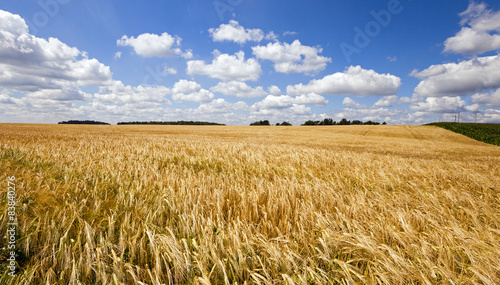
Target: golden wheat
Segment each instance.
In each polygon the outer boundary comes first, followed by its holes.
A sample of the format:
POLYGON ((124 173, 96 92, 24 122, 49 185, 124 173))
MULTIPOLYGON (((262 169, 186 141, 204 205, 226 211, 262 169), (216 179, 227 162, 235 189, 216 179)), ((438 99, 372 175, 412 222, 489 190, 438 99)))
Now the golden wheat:
MULTIPOLYGON (((133 126, 86 126, 2 124, 0 128, 0 170, 2 182, 12 175, 16 176, 19 228, 19 272, 13 279, 2 266, 0 283, 7 284, 429 284, 500 284, 500 148, 478 142, 436 127, 410 126, 261 127, 133 126)), ((6 186, 0 189, 2 197, 0 229, 7 228, 6 186)))

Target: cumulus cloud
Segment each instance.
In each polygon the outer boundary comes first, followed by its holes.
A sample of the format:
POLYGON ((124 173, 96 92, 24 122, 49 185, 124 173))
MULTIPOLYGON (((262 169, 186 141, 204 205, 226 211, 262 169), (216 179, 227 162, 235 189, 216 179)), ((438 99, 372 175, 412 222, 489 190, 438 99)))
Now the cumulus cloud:
POLYGON ((487 4, 481 3, 471 2, 468 7, 468 9, 460 14, 462 18, 460 24, 464 27, 454 36, 446 40, 444 44, 445 46, 444 51, 463 54, 481 54, 485 52, 492 51, 500 49, 500 11, 493 11, 487 8, 487 4))
POLYGON ((497 89, 495 92, 491 93, 477 93, 473 95, 472 96, 472 102, 477 104, 484 105, 491 108, 500 107, 500 89, 497 89))
POLYGON ((303 73, 311 75, 319 72, 325 69, 328 62, 332 62, 330 58, 318 55, 318 54, 322 52, 322 48, 306 46, 302 45, 299 40, 295 40, 292 44, 276 42, 274 43, 270 43, 266 46, 260 46, 252 47, 253 53, 257 58, 272 61, 274 64, 275 71, 283 73, 303 73))
POLYGON ((160 35, 155 34, 147 33, 142 34, 136 37, 129 37, 126 35, 122 36, 122 38, 116 41, 118 46, 130 46, 134 49, 135 53, 143 57, 160 57, 165 58, 175 56, 182 56, 186 58, 191 58, 193 53, 189 50, 184 52, 179 47, 181 43, 181 38, 177 36, 172 36, 165 32, 160 35))
POLYGON ((221 98, 219 98, 207 103, 200 104, 200 106, 196 109, 196 113, 208 114, 217 113, 227 113, 232 112, 238 110, 244 110, 248 108, 248 106, 245 102, 241 101, 234 103, 228 102, 221 98))
POLYGON ((74 83, 63 83, 58 88, 54 89, 41 89, 30 93, 29 97, 33 99, 38 99, 45 100, 43 99, 62 101, 84 101, 89 100, 93 97, 89 94, 84 92, 74 83))
POLYGON ((121 58, 122 54, 122 52, 120 51, 116 52, 114 55, 114 59, 118 59, 121 58))
POLYGON ((301 84, 295 85, 289 85, 287 88, 287 93, 291 95, 296 95, 308 93, 315 93, 323 95, 343 95, 366 96, 391 95, 396 94, 396 93, 401 85, 401 80, 399 77, 389 74, 379 74, 372 70, 368 70, 364 69, 359 66, 351 66, 343 72, 339 72, 323 77, 325 78, 312 80, 306 85, 301 84))
POLYGON ((223 54, 216 50, 214 52, 214 58, 210 64, 206 64, 203 60, 192 60, 187 62, 187 74, 196 74, 205 75, 210 77, 224 80, 247 81, 256 81, 259 77, 261 73, 261 67, 257 60, 252 58, 245 60, 245 55, 243 51, 238 52, 233 55, 223 54))
POLYGON ((91 96, 80 90, 80 86, 101 86, 110 82, 112 75, 109 68, 95 59, 89 59, 86 53, 67 45, 55 38, 43 39, 29 34, 25 21, 19 16, 0 10, 0 87, 23 93, 34 100, 68 101, 89 99, 91 96))
POLYGON ((399 97, 395 95, 391 95, 389 96, 385 96, 377 101, 374 105, 374 107, 393 107, 393 105, 398 105, 406 103, 410 103, 412 100, 411 98, 407 97, 399 97))
POLYGON ((306 105, 310 105, 323 106, 329 103, 323 96, 313 93, 307 93, 309 94, 305 94, 295 97, 294 99, 294 103, 297 104, 306 105))
POLYGON ((273 85, 268 88, 269 93, 276 96, 281 95, 282 93, 279 87, 275 85, 273 85))
POLYGON ((481 121, 479 122, 493 122, 500 123, 500 110, 496 109, 487 109, 482 115, 481 121))
POLYGON ((311 93, 310 94, 306 94, 294 97, 287 95, 281 95, 277 96, 273 95, 269 95, 261 101, 255 103, 252 107, 255 109, 280 109, 289 108, 295 105, 310 105, 323 106, 329 103, 324 97, 317 94, 311 93))
POLYGON ((410 107, 411 110, 419 112, 428 113, 455 113, 463 111, 466 104, 461 98, 460 96, 451 97, 445 96, 447 97, 439 97, 441 98, 431 97, 425 98, 425 101, 421 102, 413 103, 410 107))
POLYGON ((437 65, 433 65, 422 71, 414 70, 410 75, 423 80, 418 85, 415 89, 415 93, 422 96, 442 97, 443 96, 463 95, 472 92, 478 92, 482 90, 495 89, 500 87, 500 59, 500 55, 495 56, 481 57, 466 61, 462 61, 458 63, 449 63, 437 65))
POLYGON ((300 117, 303 120, 313 115, 311 108, 304 105, 297 104, 293 104, 288 106, 276 108, 277 107, 267 108, 260 108, 255 105, 251 107, 252 111, 250 113, 254 115, 259 115, 259 119, 262 116, 269 116, 276 121, 280 121, 284 120, 289 119, 296 121, 298 121, 300 117))
POLYGON ((246 29, 240 25, 237 21, 232 20, 227 24, 222 24, 217 28, 213 28, 209 29, 209 32, 214 41, 218 42, 225 41, 233 41, 237 43, 243 44, 248 41, 254 41, 259 42, 263 40, 265 36, 263 31, 259 29, 246 29))
POLYGON ((217 92, 225 95, 234 96, 241 98, 256 98, 261 97, 267 95, 267 92, 264 91, 263 87, 260 86, 253 88, 247 85, 246 83, 238 81, 231 81, 227 82, 220 82, 215 86, 210 89, 213 92, 217 92))
POLYGON ((400 108, 392 109, 393 105, 398 105, 404 103, 417 102, 421 102, 422 98, 417 98, 399 97, 395 95, 391 95, 389 96, 385 96, 371 106, 367 106, 356 101, 349 97, 345 97, 342 102, 345 107, 341 110, 333 114, 332 117, 338 119, 345 118, 356 119, 364 121, 368 121, 368 120, 380 122, 384 121, 391 124, 419 123, 423 122, 423 118, 417 118, 404 109, 400 108))
POLYGON ((149 103, 153 103, 165 105, 169 105, 172 103, 165 97, 172 92, 167 87, 161 86, 154 87, 148 86, 140 86, 134 87, 129 85, 125 85, 120 81, 114 81, 109 85, 100 88, 98 93, 94 94, 94 96, 97 102, 105 104, 126 104, 149 103))
POLYGON ((271 40, 275 41, 277 40, 279 36, 277 35, 272 31, 270 32, 267 34, 266 33, 265 39, 267 40, 271 40))
POLYGON ((176 101, 183 101, 202 102, 206 102, 210 101, 214 98, 214 94, 207 90, 202 88, 201 85, 196 82, 182 79, 175 83, 172 89, 172 99, 176 101))
MULTIPOLYGON (((19 15, 10 13, 6 11, 0 10, 0 19, 2 19, 2 21, 0 21, 0 31, 5 31, 9 33, 14 36, 19 36, 24 34, 28 34, 28 27, 25 22, 19 15)), ((5 36, 7 35, 2 35, 5 36)))
POLYGON ((349 97, 345 97, 343 100, 342 104, 347 107, 349 108, 353 108, 358 109, 366 108, 368 106, 359 103, 355 101, 349 97))
POLYGON ((339 120, 343 118, 350 118, 365 121, 369 120, 379 122, 385 122, 393 124, 395 123, 400 124, 406 122, 414 123, 415 122, 413 118, 406 110, 402 109, 373 108, 351 108, 347 107, 333 115, 333 118, 339 120))
POLYGON ((390 62, 394 62, 398 60, 399 59, 395 56, 387 56, 387 60, 390 62))

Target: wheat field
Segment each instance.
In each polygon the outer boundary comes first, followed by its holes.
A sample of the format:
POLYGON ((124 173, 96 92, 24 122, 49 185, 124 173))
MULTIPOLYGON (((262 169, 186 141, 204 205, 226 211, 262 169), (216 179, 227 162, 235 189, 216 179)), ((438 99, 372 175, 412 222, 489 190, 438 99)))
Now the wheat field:
MULTIPOLYGON (((1 223, 2 232, 7 228, 7 177, 16 175, 18 231, 18 271, 15 277, 8 276, 5 266, 1 267, 0 284, 500 284, 500 149, 436 127, 426 126, 241 127, 223 126, 109 126, 0 124, 1 223)), ((6 263, 5 237, 2 241, 1 263, 6 263)))

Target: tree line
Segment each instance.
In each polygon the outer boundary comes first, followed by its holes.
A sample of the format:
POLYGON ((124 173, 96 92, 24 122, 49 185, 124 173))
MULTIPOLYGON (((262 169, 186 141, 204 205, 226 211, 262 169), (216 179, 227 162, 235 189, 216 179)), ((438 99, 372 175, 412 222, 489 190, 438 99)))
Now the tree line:
MULTIPOLYGON (((353 120, 351 121, 344 118, 337 122, 330 118, 326 118, 323 120, 319 120, 315 121, 311 120, 306 121, 302 126, 312 126, 335 125, 379 125, 382 123, 371 121, 371 120, 363 122, 364 121, 357 120, 353 120)), ((260 120, 262 121, 257 121, 250 124, 250 126, 269 126, 271 125, 269 121, 267 120, 260 120)), ((292 124, 286 121, 282 122, 284 123, 276 123, 276 126, 292 126, 292 124)), ((382 125, 386 125, 388 123, 384 122, 383 121, 382 125)))
POLYGON ((66 121, 62 121, 57 123, 60 124, 77 124, 94 125, 110 125, 109 123, 97 121, 89 120, 70 120, 66 121))
POLYGON ((118 125, 216 125, 225 126, 225 124, 216 123, 214 122, 194 121, 142 121, 144 122, 139 121, 135 121, 133 122, 118 122, 117 126, 118 125))
MULTIPOLYGON (((324 120, 320 121, 315 121, 309 120, 302 124, 304 126, 326 125, 378 125, 382 124, 380 122, 376 122, 369 120, 364 122, 360 120, 353 120, 351 121, 344 118, 337 122, 330 118, 325 118, 324 120)), ((387 125, 387 123, 383 121, 382 125, 387 125)))

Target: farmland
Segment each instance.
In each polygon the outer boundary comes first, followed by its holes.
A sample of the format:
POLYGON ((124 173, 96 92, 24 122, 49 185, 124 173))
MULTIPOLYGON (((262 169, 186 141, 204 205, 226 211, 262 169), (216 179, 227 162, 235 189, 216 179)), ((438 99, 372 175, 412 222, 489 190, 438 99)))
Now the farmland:
POLYGON ((486 124, 464 123, 450 123, 443 122, 439 123, 435 123, 429 124, 436 126, 444 128, 455 132, 472 138, 476 140, 495 145, 500 146, 500 124, 486 124))
MULTIPOLYGON (((239 127, 225 126, 98 126, 2 124, 0 128, 0 172, 2 181, 15 174, 19 226, 17 239, 19 271, 15 277, 8 276, 5 266, 1 267, 0 284, 337 284, 500 284, 500 148, 473 140, 438 127, 428 126, 239 127)), ((7 228, 7 187, 3 181, 0 224, 2 230, 7 228)), ((5 240, 3 240, 1 256, 5 264, 5 240)))

